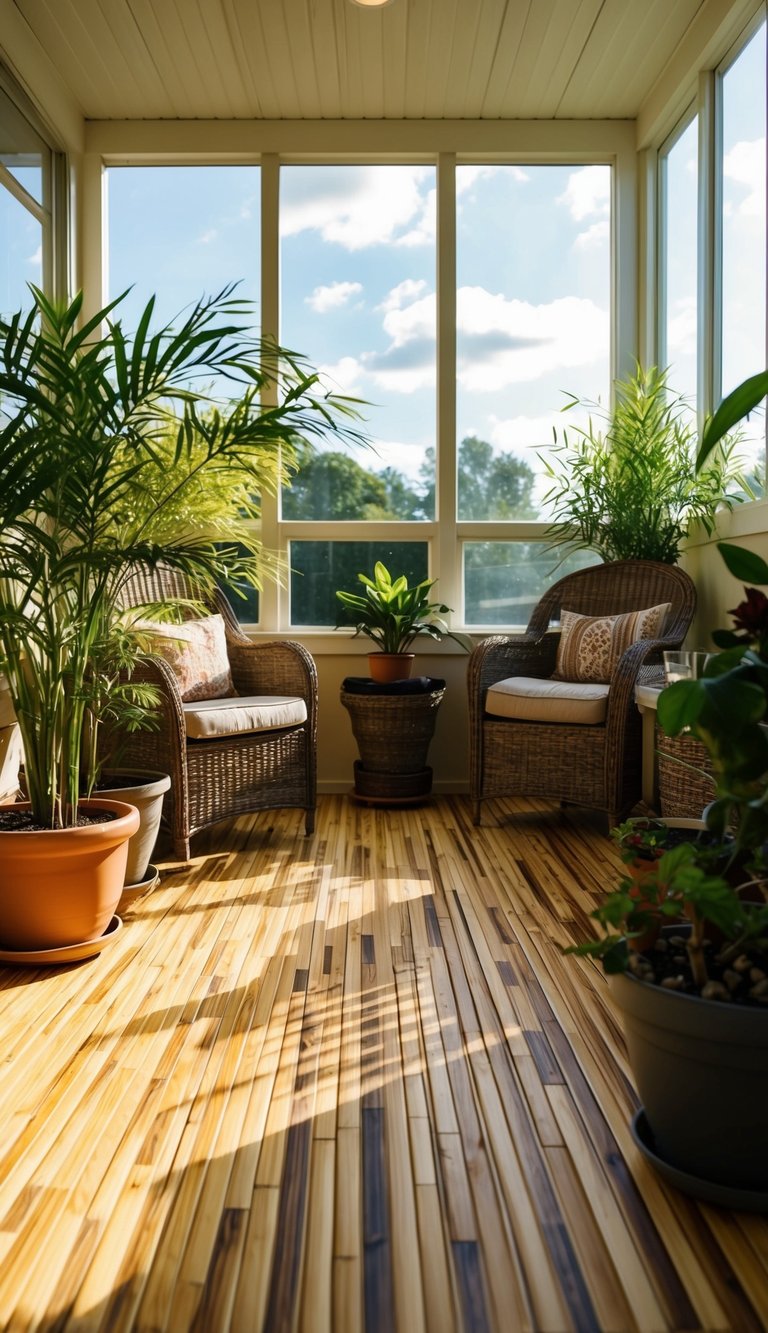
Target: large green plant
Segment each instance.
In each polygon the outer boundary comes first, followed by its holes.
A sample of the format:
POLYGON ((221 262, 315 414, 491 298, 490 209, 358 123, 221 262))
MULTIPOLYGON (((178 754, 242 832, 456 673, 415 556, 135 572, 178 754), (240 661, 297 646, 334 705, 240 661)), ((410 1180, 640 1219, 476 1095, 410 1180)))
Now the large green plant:
POLYGON ((204 588, 222 577, 260 579, 256 560, 239 556, 229 537, 246 538, 237 521, 254 513, 254 497, 279 486, 294 465, 296 441, 359 435, 347 422, 355 413, 349 400, 321 393, 316 375, 298 358, 255 337, 249 328, 250 309, 228 290, 200 302, 174 326, 151 332, 154 302, 149 301, 131 338, 115 315, 119 299, 82 324, 82 297, 59 306, 33 287, 31 309, 0 321, 0 670, 6 674, 24 745, 26 780, 36 822, 53 828, 76 823, 80 780, 94 781, 94 729, 105 715, 137 725, 153 698, 124 681, 141 650, 141 643, 120 623, 120 594, 130 566, 163 562, 190 575, 204 588), (91 741, 85 748, 84 733, 89 719, 91 741))
POLYGON ((440 641, 444 637, 452 638, 465 647, 469 646, 466 637, 451 631, 441 617, 451 609, 445 604, 430 601, 430 592, 436 580, 425 580, 411 586, 404 574, 393 580, 383 563, 376 562, 373 580, 361 572, 357 576, 364 589, 362 595, 341 590, 335 593, 347 613, 347 618, 336 627, 354 624, 356 636, 362 634, 370 638, 381 652, 392 654, 407 653, 415 638, 422 635, 440 641))
POLYGON ((575 427, 543 462, 553 483, 543 502, 552 509, 554 521, 547 535, 554 544, 593 550, 607 561, 644 558, 675 564, 692 523, 697 521, 711 534, 719 506, 733 507, 746 483, 734 455, 734 444, 720 438, 719 449, 696 471, 696 419, 684 399, 670 391, 665 370, 638 368, 633 376, 617 382, 613 412, 574 398, 567 408, 588 407, 591 412, 587 428, 575 427))
MULTIPOLYGON (((692 843, 675 849, 658 860, 655 880, 646 879, 639 897, 626 880, 593 914, 603 929, 603 936, 569 951, 600 956, 608 972, 634 966, 640 976, 646 971, 631 950, 655 922, 685 916, 690 924, 687 949, 693 983, 704 992, 728 1000, 725 987, 707 992, 712 955, 704 945, 713 925, 726 938, 716 961, 732 963, 746 947, 763 959, 762 973, 768 963, 768 730, 768 596, 757 587, 746 585, 744 600, 731 610, 734 628, 715 631, 714 638, 721 651, 710 658, 702 679, 678 681, 661 692, 656 715, 664 733, 674 736, 686 731, 700 740, 710 755, 717 795, 705 813, 708 827, 723 848, 732 873, 723 878, 722 865, 713 867, 711 853, 692 843), (750 889, 760 888, 764 905, 744 904, 737 880, 754 876, 750 889)), ((743 382, 726 397, 704 430, 696 464, 701 470, 727 432, 758 405, 768 392, 768 371, 743 382)), ((745 583, 768 587, 768 563, 754 552, 722 541, 717 546, 730 572, 745 583)), ((750 991, 750 997, 765 1002, 757 983, 750 991)))

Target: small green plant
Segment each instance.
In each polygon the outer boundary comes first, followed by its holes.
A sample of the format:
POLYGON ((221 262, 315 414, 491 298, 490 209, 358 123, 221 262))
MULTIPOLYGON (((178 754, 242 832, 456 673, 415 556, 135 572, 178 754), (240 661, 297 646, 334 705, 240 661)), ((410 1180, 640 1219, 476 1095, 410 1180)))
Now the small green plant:
POLYGON ((648 559, 676 564, 682 543, 694 521, 700 522, 708 534, 712 532, 718 507, 732 508, 743 497, 746 484, 734 452, 735 442, 720 438, 718 451, 696 471, 696 416, 683 398, 669 390, 666 370, 637 368, 632 376, 616 383, 615 405, 612 414, 597 404, 572 398, 563 411, 586 407, 590 410, 589 425, 563 432, 563 439, 542 462, 553 483, 543 502, 551 507, 554 521, 547 534, 553 545, 595 551, 603 560, 648 559))
POLYGON ((421 635, 440 641, 447 636, 468 649, 468 638, 452 631, 441 617, 452 609, 443 603, 430 601, 430 592, 437 580, 424 580, 410 587, 404 574, 393 580, 383 562, 376 562, 372 579, 363 573, 358 573, 357 577, 364 590, 361 594, 339 590, 335 593, 347 615, 337 623, 336 628, 355 626, 355 637, 362 634, 370 638, 382 653, 398 654, 407 653, 414 639, 421 635))

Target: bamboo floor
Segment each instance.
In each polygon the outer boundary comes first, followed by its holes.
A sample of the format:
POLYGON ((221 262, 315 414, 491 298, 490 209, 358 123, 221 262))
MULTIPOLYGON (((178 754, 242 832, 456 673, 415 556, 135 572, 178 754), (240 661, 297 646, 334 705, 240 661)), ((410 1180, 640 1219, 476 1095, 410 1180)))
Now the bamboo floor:
POLYGON ((616 872, 615 850, 593 823, 531 803, 490 803, 477 830, 464 797, 442 798, 422 808, 371 811, 330 795, 321 799, 316 834, 305 840, 299 811, 244 818, 196 841, 190 865, 164 864, 161 887, 134 906, 114 944, 90 962, 44 970, 0 967, 0 1325, 8 1330, 152 1330, 261 1333, 515 1333, 519 1330, 763 1330, 768 1323, 768 1219, 699 1205, 663 1185, 635 1150, 627 1125, 636 1100, 603 976, 591 962, 562 957, 558 946, 586 936, 589 912, 616 872))

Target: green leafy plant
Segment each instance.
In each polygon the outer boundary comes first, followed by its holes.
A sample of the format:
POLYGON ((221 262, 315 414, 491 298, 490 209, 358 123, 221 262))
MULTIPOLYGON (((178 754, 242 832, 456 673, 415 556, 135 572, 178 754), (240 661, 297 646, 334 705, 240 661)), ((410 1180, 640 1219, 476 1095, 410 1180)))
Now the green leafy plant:
POLYGON ((294 466, 297 441, 360 436, 348 423, 356 414, 351 401, 321 392, 316 375, 302 359, 255 336, 249 328, 250 308, 229 289, 199 302, 173 326, 151 332, 154 300, 149 301, 131 338, 116 315, 122 297, 82 323, 82 297, 58 305, 33 287, 31 308, 0 321, 0 669, 6 676, 24 744, 26 783, 35 821, 44 827, 67 827, 77 822, 79 785, 94 786, 97 730, 105 718, 139 726, 153 702, 152 693, 125 680, 142 644, 120 618, 120 596, 131 568, 163 562, 186 573, 205 589, 221 578, 260 581, 263 571, 258 545, 242 523, 256 512, 253 496, 278 488, 294 466), (218 393, 198 385, 222 385, 218 393))
MULTIPOLYGON (((685 918, 690 928, 684 942, 694 986, 702 995, 727 1001, 734 992, 742 1000, 756 961, 761 963, 748 997, 754 1002, 767 1003, 762 981, 768 965, 768 729, 763 724, 768 717, 768 598, 759 588, 768 586, 768 563, 756 553, 722 541, 717 546, 731 574, 746 584, 744 600, 731 610, 735 627, 716 631, 713 637, 721 652, 710 657, 701 679, 677 681, 661 692, 656 715, 663 730, 672 737, 686 731, 698 738, 709 752, 717 795, 705 812, 707 825, 727 864, 713 867, 713 849, 690 843, 667 852, 657 861, 655 873, 644 880, 641 898, 626 878, 593 915, 603 929, 602 938, 586 941, 568 951, 599 957, 608 973, 631 969, 644 980, 658 980, 637 946, 661 920, 685 918), (713 927, 724 938, 715 957, 706 946, 713 927), (714 961, 730 986, 709 976, 714 961), (744 890, 751 890, 755 902, 743 902, 744 890)), ((723 402, 704 428, 695 466, 701 472, 722 440, 768 393, 767 370, 742 382, 723 402)), ((665 977, 661 983, 676 986, 683 978, 665 977)))
POLYGON ((364 590, 362 594, 340 590, 335 593, 347 615, 335 628, 355 627, 355 637, 362 634, 370 638, 382 653, 399 654, 407 652, 415 638, 423 635, 439 641, 448 636, 466 648, 470 645, 468 638, 452 631, 441 617, 451 609, 445 604, 430 601, 429 593, 437 580, 424 580, 410 587, 404 574, 393 580, 383 563, 377 561, 372 579, 363 573, 358 573, 357 577, 364 590))
POLYGON ((616 383, 615 405, 611 414, 598 405, 573 398, 564 410, 590 408, 589 426, 563 432, 563 440, 542 463, 553 483, 543 502, 552 508, 554 521, 547 534, 553 546, 593 550, 607 561, 644 558, 675 564, 692 523, 699 521, 707 533, 712 532, 718 507, 730 508, 742 498, 746 484, 735 456, 735 443, 719 436, 717 453, 709 452, 696 471, 696 418, 682 397, 670 392, 666 371, 638 367, 632 376, 616 383))

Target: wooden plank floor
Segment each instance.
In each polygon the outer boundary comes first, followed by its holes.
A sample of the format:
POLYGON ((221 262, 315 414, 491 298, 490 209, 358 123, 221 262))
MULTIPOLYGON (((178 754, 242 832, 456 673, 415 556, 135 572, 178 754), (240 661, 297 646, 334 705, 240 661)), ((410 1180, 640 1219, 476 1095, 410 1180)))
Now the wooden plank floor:
POLYGON ((560 955, 558 947, 589 930, 587 916, 616 867, 611 843, 591 824, 529 803, 491 805, 480 830, 472 826, 466 799, 442 799, 423 809, 372 812, 326 796, 314 838, 304 840, 297 811, 244 819, 196 842, 190 867, 166 866, 160 889, 135 907, 115 945, 91 962, 49 970, 0 969, 0 1322, 6 1329, 272 1331, 307 1333, 515 1333, 519 1330, 761 1330, 768 1324, 768 1220, 698 1205, 662 1185, 635 1151, 627 1127, 635 1101, 620 1033, 598 968, 560 955))

